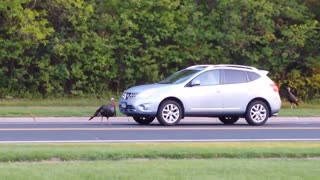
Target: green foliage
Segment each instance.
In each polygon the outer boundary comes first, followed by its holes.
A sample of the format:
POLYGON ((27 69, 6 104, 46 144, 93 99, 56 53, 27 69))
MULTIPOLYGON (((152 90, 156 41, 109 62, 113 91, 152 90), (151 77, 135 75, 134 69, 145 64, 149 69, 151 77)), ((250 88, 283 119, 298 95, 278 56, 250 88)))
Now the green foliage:
POLYGON ((295 89, 300 99, 307 101, 320 94, 320 50, 319 17, 320 2, 312 0, 261 0, 222 0, 218 1, 172 0, 111 0, 107 1, 97 0, 54 0, 48 1, 26 0, 5 0, 0 2, 0 97, 10 96, 15 97, 43 97, 84 96, 88 95, 100 96, 114 92, 119 93, 129 86, 157 81, 184 67, 195 64, 235 63, 255 66, 259 68, 268 70, 270 75, 283 90, 288 85, 295 89))

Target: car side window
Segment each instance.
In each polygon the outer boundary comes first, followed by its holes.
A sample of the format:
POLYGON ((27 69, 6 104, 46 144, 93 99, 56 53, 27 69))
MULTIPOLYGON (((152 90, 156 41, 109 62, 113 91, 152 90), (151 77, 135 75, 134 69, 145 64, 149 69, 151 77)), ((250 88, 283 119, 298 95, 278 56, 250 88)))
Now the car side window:
POLYGON ((235 70, 228 69, 224 70, 224 84, 228 84, 243 83, 248 82, 247 76, 245 72, 244 71, 236 70, 235 70))
POLYGON ((218 70, 210 70, 212 71, 207 71, 201 74, 194 79, 195 80, 199 80, 200 82, 200 86, 202 86, 215 85, 220 84, 220 71, 218 70))

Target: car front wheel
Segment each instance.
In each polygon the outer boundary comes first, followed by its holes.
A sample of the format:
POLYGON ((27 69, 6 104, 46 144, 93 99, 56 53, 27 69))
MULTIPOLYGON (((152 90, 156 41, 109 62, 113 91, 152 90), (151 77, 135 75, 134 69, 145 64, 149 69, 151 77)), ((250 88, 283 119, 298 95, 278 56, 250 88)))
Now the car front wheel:
POLYGON ((248 124, 257 126, 265 124, 268 119, 269 115, 269 107, 262 101, 254 101, 249 104, 249 105, 246 112, 246 116, 245 118, 248 124))
POLYGON ((219 120, 224 124, 229 125, 233 124, 239 120, 239 117, 235 116, 231 116, 229 117, 219 117, 219 120))
POLYGON ((159 108, 157 118, 160 124, 162 125, 171 126, 176 125, 180 122, 182 115, 182 109, 180 105, 180 104, 175 101, 169 100, 167 100, 162 103, 161 104, 159 108))
POLYGON ((143 125, 147 125, 151 123, 156 118, 154 117, 149 117, 137 116, 133 116, 133 119, 139 124, 143 125))

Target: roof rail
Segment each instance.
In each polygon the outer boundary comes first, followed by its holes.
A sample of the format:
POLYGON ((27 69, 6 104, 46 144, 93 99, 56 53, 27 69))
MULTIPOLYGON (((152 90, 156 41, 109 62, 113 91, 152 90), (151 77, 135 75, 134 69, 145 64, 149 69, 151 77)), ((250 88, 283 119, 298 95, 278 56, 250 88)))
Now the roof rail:
POLYGON ((241 68, 255 70, 257 70, 257 68, 250 66, 242 65, 228 64, 218 64, 213 66, 222 67, 228 67, 241 68))
POLYGON ((211 65, 203 64, 201 65, 194 65, 187 68, 187 69, 200 68, 206 68, 210 66, 213 66, 211 65))
POLYGON ((258 70, 257 68, 250 66, 243 65, 229 64, 204 64, 200 65, 194 65, 187 68, 187 69, 202 68, 204 69, 210 67, 225 67, 236 68, 240 68, 252 70, 258 70))

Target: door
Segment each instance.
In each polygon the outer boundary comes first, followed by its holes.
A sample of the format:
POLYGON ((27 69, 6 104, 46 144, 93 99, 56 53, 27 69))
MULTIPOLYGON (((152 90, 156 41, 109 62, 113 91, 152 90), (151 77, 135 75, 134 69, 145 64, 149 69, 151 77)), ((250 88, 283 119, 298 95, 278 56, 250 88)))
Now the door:
POLYGON ((211 70, 203 73, 196 77, 184 88, 183 97, 186 115, 191 114, 215 114, 221 112, 223 106, 221 93, 220 86, 220 70, 211 70))
POLYGON ((240 113, 244 112, 249 101, 249 88, 248 78, 245 72, 246 71, 227 69, 225 69, 221 71, 223 74, 221 89, 223 100, 223 106, 224 112, 236 113, 240 113))

